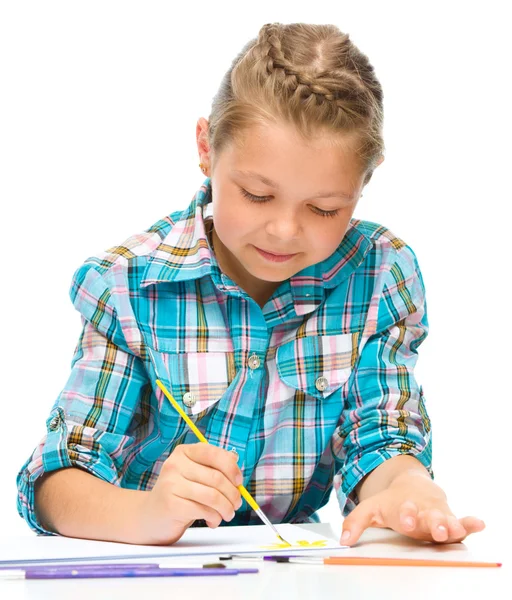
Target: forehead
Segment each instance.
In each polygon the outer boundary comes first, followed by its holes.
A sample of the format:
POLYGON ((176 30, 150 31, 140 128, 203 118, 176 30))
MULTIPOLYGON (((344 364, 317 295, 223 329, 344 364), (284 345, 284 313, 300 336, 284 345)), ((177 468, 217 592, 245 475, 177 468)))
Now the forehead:
POLYGON ((362 174, 361 162, 356 150, 357 140, 355 135, 336 135, 324 133, 306 141, 293 126, 267 124, 254 126, 240 133, 230 146, 223 153, 225 166, 230 172, 253 171, 263 174, 274 181, 292 176, 299 177, 304 175, 330 180, 350 180, 354 186, 362 174))
POLYGON ((318 130, 317 134, 309 138, 304 137, 296 127, 292 125, 280 123, 259 123, 240 130, 236 135, 233 141, 235 146, 241 151, 245 149, 267 147, 271 144, 281 146, 299 146, 316 150, 322 149, 343 150, 348 151, 354 148, 357 136, 356 133, 335 133, 325 130, 318 130))

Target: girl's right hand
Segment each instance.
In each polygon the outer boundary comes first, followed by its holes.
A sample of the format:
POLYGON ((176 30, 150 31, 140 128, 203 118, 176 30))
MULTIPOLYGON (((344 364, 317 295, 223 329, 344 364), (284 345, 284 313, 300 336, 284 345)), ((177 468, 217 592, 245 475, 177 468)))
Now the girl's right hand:
POLYGON ((214 528, 218 527, 221 521, 231 521, 242 502, 238 485, 242 484, 242 474, 237 464, 235 454, 213 445, 200 442, 193 444, 184 444, 177 446, 163 464, 156 483, 150 492, 145 492, 141 507, 140 525, 142 538, 147 540, 147 544, 157 545, 162 544, 169 545, 179 540, 188 527, 197 519, 204 519, 209 527, 214 528))

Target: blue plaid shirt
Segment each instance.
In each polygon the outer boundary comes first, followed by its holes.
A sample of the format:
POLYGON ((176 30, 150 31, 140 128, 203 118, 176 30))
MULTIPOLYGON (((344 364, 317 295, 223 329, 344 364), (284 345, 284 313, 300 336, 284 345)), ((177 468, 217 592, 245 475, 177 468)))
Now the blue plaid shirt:
MULTIPOLYGON (((44 473, 65 467, 79 467, 112 484, 132 489, 151 490, 163 464, 177 445, 198 441, 155 383, 159 377, 211 444, 237 451, 245 485, 273 523, 316 521, 315 512, 326 503, 334 486, 344 516, 359 502, 354 489, 361 479, 388 458, 401 454, 414 455, 432 474, 430 421, 425 409, 423 391, 413 375, 418 349, 428 332, 424 285, 414 251, 383 226, 354 218, 338 248, 328 259, 306 268, 280 284, 263 309, 220 270, 204 229, 211 216, 211 180, 207 178, 185 210, 175 212, 121 244, 86 260, 74 273, 69 294, 81 316, 82 330, 72 359, 70 376, 47 417, 46 434, 18 473, 18 510, 35 532, 46 533, 34 513, 34 481, 44 473)), ((230 525, 252 524, 261 522, 245 501, 230 525)))

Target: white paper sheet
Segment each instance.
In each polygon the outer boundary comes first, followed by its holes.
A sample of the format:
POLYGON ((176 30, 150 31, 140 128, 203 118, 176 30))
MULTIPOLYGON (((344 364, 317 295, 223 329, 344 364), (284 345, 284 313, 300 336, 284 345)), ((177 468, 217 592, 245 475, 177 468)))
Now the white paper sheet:
POLYGON ((283 524, 276 526, 280 534, 292 547, 279 547, 279 541, 271 529, 264 525, 220 527, 216 529, 202 528, 189 528, 178 542, 170 546, 148 546, 86 540, 56 536, 23 536, 5 539, 0 542, 0 566, 11 566, 18 563, 49 561, 58 562, 108 559, 112 560, 148 558, 153 557, 175 557, 212 554, 232 554, 253 553, 272 554, 281 552, 298 554, 309 553, 316 553, 321 550, 342 548, 337 541, 296 525, 283 524), (296 545, 301 541, 306 545, 296 545))

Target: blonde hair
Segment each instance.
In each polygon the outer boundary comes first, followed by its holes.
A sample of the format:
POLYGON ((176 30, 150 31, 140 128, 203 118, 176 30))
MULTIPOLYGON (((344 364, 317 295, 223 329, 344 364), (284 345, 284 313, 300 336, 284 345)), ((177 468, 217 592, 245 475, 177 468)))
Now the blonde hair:
POLYGON ((289 24, 271 23, 261 27, 257 37, 247 43, 233 61, 213 99, 208 130, 208 140, 212 157, 212 167, 224 148, 232 143, 242 146, 244 134, 251 126, 285 123, 293 126, 306 142, 317 137, 332 139, 334 144, 345 144, 348 136, 356 142, 354 149, 360 157, 361 167, 366 173, 364 184, 368 182, 385 149, 382 135, 383 115, 383 94, 381 86, 367 57, 351 41, 348 34, 341 32, 336 26, 298 23, 289 24))

